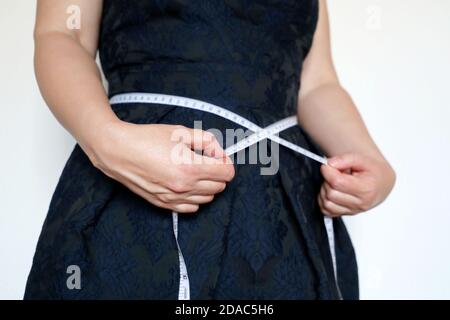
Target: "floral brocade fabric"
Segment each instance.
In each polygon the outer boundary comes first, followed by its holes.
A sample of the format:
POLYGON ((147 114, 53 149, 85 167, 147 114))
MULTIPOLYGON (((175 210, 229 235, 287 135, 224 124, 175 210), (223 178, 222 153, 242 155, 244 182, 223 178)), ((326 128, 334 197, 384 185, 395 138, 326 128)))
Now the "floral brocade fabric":
MULTIPOLYGON (((318 0, 104 0, 99 45, 102 67, 109 85, 109 96, 130 92, 147 92, 169 94, 194 98, 224 107, 263 127, 296 113, 302 65, 310 49, 318 18, 318 0)), ((211 203, 201 206, 197 214, 179 216, 179 242, 188 268, 191 299, 339 299, 322 213, 316 200, 323 180, 319 163, 279 146, 279 170, 274 175, 261 175, 262 164, 235 164, 236 176, 211 203)), ((77 144, 69 158, 58 183, 40 236, 26 288, 25 299, 178 299, 179 261, 172 225, 172 212, 152 205, 94 167, 77 144), (68 287, 68 266, 79 266, 81 280, 79 288, 68 287)), ((120 119, 137 124, 165 123, 193 127, 195 121, 202 121, 202 129, 214 128, 223 131, 240 126, 214 115, 172 106, 130 103, 111 106, 120 119)), ((356 260, 351 241, 342 220, 334 219, 338 285, 344 299, 358 299, 358 282, 356 260)), ((281 133, 282 137, 314 152, 322 153, 300 126, 281 133)))

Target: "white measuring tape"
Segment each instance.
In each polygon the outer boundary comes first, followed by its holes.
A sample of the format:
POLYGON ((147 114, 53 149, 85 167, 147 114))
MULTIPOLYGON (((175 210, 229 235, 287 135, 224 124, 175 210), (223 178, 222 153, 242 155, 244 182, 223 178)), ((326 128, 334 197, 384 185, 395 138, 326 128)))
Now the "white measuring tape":
MULTIPOLYGON (((254 132, 253 134, 226 149, 225 153, 229 156, 247 148, 265 139, 269 139, 305 156, 310 158, 323 164, 327 164, 327 159, 311 152, 299 146, 281 138, 277 134, 298 124, 297 116, 292 116, 279 121, 265 128, 263 128, 231 111, 216 105, 202 101, 190 98, 171 95, 150 93, 138 93, 115 94, 110 100, 111 105, 116 104, 135 103, 158 104, 168 105, 182 107, 211 113, 226 119, 254 132)), ((178 240, 178 213, 172 212, 173 224, 173 229, 178 251, 180 276, 179 291, 178 300, 190 300, 190 286, 187 268, 178 240)), ((337 281, 337 270, 333 224, 333 220, 328 217, 323 217, 328 238, 337 290, 339 291, 339 287, 337 281)))

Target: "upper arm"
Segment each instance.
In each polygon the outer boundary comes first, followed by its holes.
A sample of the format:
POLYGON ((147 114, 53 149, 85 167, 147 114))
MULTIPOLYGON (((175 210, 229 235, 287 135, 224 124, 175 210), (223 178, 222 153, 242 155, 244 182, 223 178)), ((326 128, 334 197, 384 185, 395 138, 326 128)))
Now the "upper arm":
POLYGON ((102 10, 103 0, 37 0, 37 6, 36 23, 34 33, 36 41, 42 36, 51 33, 61 33, 72 37, 78 41, 91 55, 95 57, 97 50, 101 16, 102 10), (72 28, 68 26, 69 19, 76 19, 79 17, 80 23, 80 28, 72 28), (72 8, 78 9, 75 11, 71 11, 72 8))
POLYGON ((319 17, 316 30, 314 36, 312 46, 304 62, 301 77, 301 85, 300 96, 303 96, 321 85, 332 83, 338 83, 338 79, 332 59, 330 39, 328 12, 326 2, 326 0, 319 0, 319 17))

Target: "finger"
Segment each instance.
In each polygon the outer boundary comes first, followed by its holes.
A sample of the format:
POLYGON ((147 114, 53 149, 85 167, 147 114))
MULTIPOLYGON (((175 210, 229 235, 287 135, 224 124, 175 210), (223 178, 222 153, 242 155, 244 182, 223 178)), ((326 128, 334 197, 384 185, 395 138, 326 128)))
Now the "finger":
POLYGON ((190 146, 192 150, 199 151, 203 151, 203 154, 209 157, 217 158, 221 158, 225 157, 225 153, 223 149, 219 143, 216 138, 212 133, 198 129, 191 129, 190 133, 191 139, 189 146, 190 146))
MULTIPOLYGON (((172 202, 177 203, 190 202, 185 199, 194 196, 201 196, 210 197, 221 192, 226 188, 226 184, 223 182, 210 181, 206 180, 202 180, 197 182, 191 187, 193 189, 186 192, 175 192, 171 190, 166 192, 155 195, 162 201, 168 203, 172 202)), ((209 202, 213 200, 212 199, 208 201, 206 197, 205 202, 209 202)))
POLYGON ((191 204, 177 204, 173 206, 173 211, 179 213, 194 213, 198 211, 199 209, 199 205, 191 204))
POLYGON ((197 170, 196 175, 199 180, 209 180, 221 182, 229 182, 234 178, 235 172, 234 166, 230 158, 226 157, 219 159, 207 157, 195 154, 194 157, 194 165, 197 170))
POLYGON ((203 204, 211 202, 214 198, 214 195, 192 195, 184 193, 185 194, 169 193, 167 194, 161 194, 157 196, 158 199, 164 203, 165 203, 170 206, 170 205, 181 204, 203 204))
POLYGON ((330 166, 326 165, 321 165, 321 172, 326 182, 328 182, 333 189, 349 194, 356 196, 358 195, 359 191, 363 189, 364 187, 361 181, 358 177, 348 174, 342 173, 338 170, 330 166))
POLYGON ((336 169, 341 171, 350 169, 353 171, 363 171, 368 169, 370 159, 358 153, 347 153, 342 155, 341 155, 330 158, 327 162, 330 166, 336 169))
POLYGON ((223 191, 226 187, 226 183, 224 182, 220 182, 208 180, 201 180, 194 184, 193 190, 189 193, 192 195, 214 195, 219 193, 223 191))
POLYGON ((149 203, 158 207, 179 213, 196 213, 199 209, 199 204, 183 203, 167 203, 158 199, 158 198, 151 194, 146 191, 137 185, 129 184, 125 186, 136 194, 144 199, 149 202, 149 203))
POLYGON ((323 204, 323 200, 321 195, 319 193, 318 198, 318 202, 321 212, 325 215, 331 217, 335 216, 330 212, 324 208, 323 204))
POLYGON ((324 187, 322 186, 320 190, 319 197, 318 201, 323 214, 327 215, 326 216, 334 217, 337 215, 326 208, 325 209, 324 203, 327 199, 326 198, 326 193, 324 187))
POLYGON ((206 164, 215 165, 228 164, 232 164, 231 158, 225 155, 222 157, 214 157, 206 154, 206 155, 199 154, 199 153, 194 152, 191 156, 193 160, 193 164, 206 164))
POLYGON ((193 195, 186 198, 186 203, 193 204, 204 204, 212 202, 214 200, 214 196, 213 195, 207 196, 195 195, 193 195))
POLYGON ((326 212, 334 216, 348 215, 352 213, 352 210, 346 207, 342 206, 339 205, 333 202, 322 197, 322 206, 326 212))
POLYGON ((140 187, 136 185, 132 184, 127 184, 126 187, 134 193, 144 199, 151 204, 161 208, 169 210, 173 210, 171 206, 161 201, 156 197, 146 191, 140 187))
POLYGON ((350 194, 344 193, 338 190, 332 188, 330 184, 328 182, 324 182, 322 189, 324 190, 325 198, 339 205, 350 208, 355 209, 359 207, 361 203, 360 199, 350 194))
POLYGON ((202 148, 203 154, 205 156, 219 159, 227 157, 225 151, 212 133, 207 133, 210 134, 206 136, 207 141, 209 141, 209 136, 211 140, 210 143, 205 144, 204 148, 202 148))

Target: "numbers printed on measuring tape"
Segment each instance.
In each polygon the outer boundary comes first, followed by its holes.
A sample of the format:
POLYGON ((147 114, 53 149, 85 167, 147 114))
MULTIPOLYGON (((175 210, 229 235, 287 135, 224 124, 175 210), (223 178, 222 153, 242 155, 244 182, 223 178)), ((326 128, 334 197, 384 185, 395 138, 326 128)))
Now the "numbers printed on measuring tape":
MULTIPOLYGON (((219 106, 206 102, 190 98, 164 94, 152 93, 141 93, 128 93, 115 95, 110 100, 111 105, 115 104, 138 103, 143 103, 156 105, 169 105, 192 109, 211 113, 233 122, 246 128, 254 132, 253 134, 225 150, 227 155, 231 155, 249 147, 265 139, 269 139, 294 151, 323 164, 327 164, 327 159, 311 152, 299 146, 281 138, 277 134, 291 127, 297 125, 297 116, 292 116, 281 120, 265 128, 262 128, 245 118, 233 112, 219 106)), ((178 300, 190 300, 190 285, 187 267, 178 241, 178 213, 172 212, 173 231, 178 249, 179 261, 180 280, 178 300)), ((334 274, 334 278, 337 290, 340 297, 342 299, 337 279, 337 265, 335 249, 334 231, 332 218, 328 217, 324 217, 325 230, 327 234, 334 274)))
MULTIPOLYGON (((211 113, 240 125, 256 133, 258 132, 263 133, 264 129, 247 119, 233 112, 219 106, 206 102, 190 98, 163 94, 147 93, 127 93, 113 96, 110 100, 110 104, 144 103, 158 105, 158 104, 176 106, 211 113)), ((276 123, 281 127, 276 129, 271 126, 266 128, 271 130, 264 133, 268 135, 267 137, 277 143, 305 156, 323 164, 327 164, 327 159, 299 146, 294 144, 279 137, 273 134, 275 134, 285 130, 280 130, 284 125, 286 129, 297 124, 297 118, 293 116, 282 120, 276 123)), ((245 144, 241 143, 242 147, 245 144)), ((245 146, 250 146, 250 143, 245 146)))

